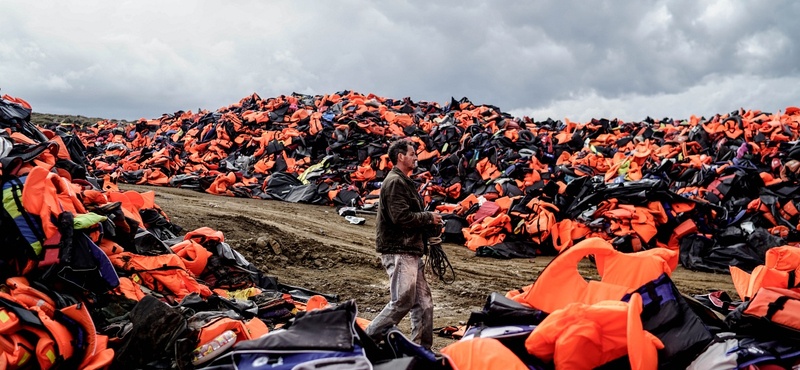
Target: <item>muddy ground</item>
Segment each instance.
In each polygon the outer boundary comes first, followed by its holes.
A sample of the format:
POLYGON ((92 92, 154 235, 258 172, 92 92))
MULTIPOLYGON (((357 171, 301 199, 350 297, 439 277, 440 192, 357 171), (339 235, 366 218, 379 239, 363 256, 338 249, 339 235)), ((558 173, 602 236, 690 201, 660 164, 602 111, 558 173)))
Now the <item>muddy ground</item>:
MULTIPOLYGON (((185 189, 165 188, 120 184, 121 190, 156 191, 156 202, 167 214, 172 222, 189 231, 205 226, 222 231, 227 242, 268 275, 277 277, 279 282, 339 296, 341 302, 351 299, 357 302, 360 318, 373 319, 388 300, 388 278, 374 249, 375 231, 374 215, 358 215, 367 219, 365 225, 353 225, 340 216, 333 207, 218 196, 185 189)), ((434 327, 455 326, 466 323, 471 311, 480 310, 490 292, 504 292, 530 284, 553 257, 539 257, 531 259, 501 260, 475 256, 474 252, 461 245, 445 244, 444 249, 455 270, 457 280, 449 286, 429 276, 434 299, 434 327)), ((692 272, 679 266, 672 276, 680 291, 687 294, 698 294, 713 290, 725 290, 734 298, 736 294, 729 275, 692 272)), ((599 278, 591 262, 585 260, 580 266, 582 275, 588 278, 599 278)), ((453 342, 452 339, 435 336, 433 347, 436 351, 453 342)), ((410 336, 410 323, 408 317, 398 326, 410 336)))

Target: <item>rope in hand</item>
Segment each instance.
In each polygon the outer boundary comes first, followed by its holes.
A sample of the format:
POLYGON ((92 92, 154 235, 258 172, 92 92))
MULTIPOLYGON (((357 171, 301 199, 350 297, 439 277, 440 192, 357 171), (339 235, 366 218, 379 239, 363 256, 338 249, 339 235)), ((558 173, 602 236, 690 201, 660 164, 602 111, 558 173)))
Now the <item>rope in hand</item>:
POLYGON ((428 269, 445 284, 452 284, 455 280, 455 273, 441 245, 442 241, 442 238, 437 236, 428 238, 428 254, 426 260, 426 268, 428 269), (451 279, 446 279, 447 269, 449 269, 452 276, 451 279))

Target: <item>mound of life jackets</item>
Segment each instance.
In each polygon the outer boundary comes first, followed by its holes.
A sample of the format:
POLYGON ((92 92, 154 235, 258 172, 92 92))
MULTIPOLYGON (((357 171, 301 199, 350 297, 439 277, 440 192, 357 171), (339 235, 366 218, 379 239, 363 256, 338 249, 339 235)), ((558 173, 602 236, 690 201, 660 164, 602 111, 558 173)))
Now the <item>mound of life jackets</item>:
MULTIPOLYGON (((264 274, 227 243, 222 232, 206 227, 187 232, 171 222, 155 202, 155 192, 119 191, 113 182, 92 177, 86 170, 83 144, 75 137, 30 125, 31 108, 26 101, 5 95, 0 100, 0 184, 3 198, 0 231, 3 249, 0 255, 0 369, 81 369, 200 368, 236 343, 255 339, 291 323, 305 312, 327 308, 338 301, 338 297, 284 284, 264 274)), ((359 317, 353 321, 363 326, 369 323, 359 317)))
POLYGON ((619 250, 629 252, 658 248, 681 250, 680 263, 689 269, 727 273, 729 264, 750 270, 763 263, 768 248, 800 242, 800 184, 800 109, 792 107, 778 113, 740 110, 708 117, 646 119, 638 123, 595 118, 585 123, 513 117, 492 105, 475 105, 465 98, 443 103, 388 98, 347 91, 324 95, 293 94, 264 99, 255 94, 215 111, 182 111, 132 123, 103 121, 87 126, 53 124, 47 127, 62 136, 81 139, 73 145, 85 151, 87 175, 112 183, 119 182, 190 188, 214 194, 351 207, 374 206, 383 177, 391 167, 386 150, 392 141, 403 137, 414 141, 420 164, 412 176, 429 208, 446 213, 444 241, 464 244, 478 255, 505 258, 555 254, 584 239, 597 236, 609 241, 619 250))
MULTIPOLYGON (((475 106, 465 98, 443 105, 344 92, 325 96, 290 95, 264 100, 255 95, 215 112, 183 112, 128 124, 106 121, 87 127, 53 124, 41 129, 29 124, 30 106, 20 99, 4 96, 0 106, 2 170, 6 246, 0 269, 4 283, 0 321, 9 323, 2 340, 7 367, 112 367, 207 366, 248 368, 281 362, 301 349, 291 345, 299 333, 273 330, 279 325, 299 325, 302 311, 318 308, 342 321, 353 340, 305 345, 338 357, 365 357, 373 363, 388 361, 398 366, 408 356, 428 367, 493 368, 481 358, 511 359, 513 353, 527 368, 707 367, 721 358, 740 367, 779 363, 786 368, 798 351, 793 341, 774 337, 775 327, 791 339, 797 326, 793 310, 798 233, 797 189, 799 109, 774 114, 742 110, 707 118, 648 120, 636 123, 602 119, 579 123, 511 117, 492 106, 475 106), (444 351, 441 359, 388 333, 384 348, 358 336, 364 320, 352 319, 355 304, 344 304, 347 311, 330 314, 326 296, 282 285, 262 274, 226 244, 220 232, 206 228, 178 236, 182 231, 155 205, 153 193, 119 192, 116 182, 186 187, 215 194, 356 207, 373 206, 382 178, 391 167, 385 152, 392 139, 408 138, 416 143, 420 164, 413 176, 429 208, 444 211, 446 241, 462 242, 479 255, 505 258, 557 253, 556 263, 532 285, 501 298, 490 294, 481 324, 471 328, 472 341, 444 351), (691 270, 730 271, 742 301, 733 301, 718 292, 698 297, 683 297, 667 277, 678 262, 691 270), (591 283, 564 271, 588 255, 595 259, 603 281, 591 283), (524 327, 496 329, 506 319, 492 311, 500 301, 504 315, 524 321, 524 327), (215 360, 214 349, 230 350, 231 342, 242 343, 215 360), (251 341, 270 337, 277 342, 266 346, 251 341), (92 320, 66 319, 81 316, 85 307, 92 320), (582 347, 593 356, 569 355, 582 347), (569 294, 561 288, 566 282, 576 287, 569 294), (64 343, 77 343, 71 354, 64 343)), ((351 358, 354 369, 364 362, 351 358)))

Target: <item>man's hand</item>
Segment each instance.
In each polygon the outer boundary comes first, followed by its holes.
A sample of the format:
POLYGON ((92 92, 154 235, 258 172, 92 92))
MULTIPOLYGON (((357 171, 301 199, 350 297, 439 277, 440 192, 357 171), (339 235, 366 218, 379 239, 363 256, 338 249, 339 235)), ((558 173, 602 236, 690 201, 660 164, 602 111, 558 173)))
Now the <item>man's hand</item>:
POLYGON ((432 223, 437 224, 443 223, 442 222, 442 217, 440 213, 438 212, 431 212, 432 218, 432 223))

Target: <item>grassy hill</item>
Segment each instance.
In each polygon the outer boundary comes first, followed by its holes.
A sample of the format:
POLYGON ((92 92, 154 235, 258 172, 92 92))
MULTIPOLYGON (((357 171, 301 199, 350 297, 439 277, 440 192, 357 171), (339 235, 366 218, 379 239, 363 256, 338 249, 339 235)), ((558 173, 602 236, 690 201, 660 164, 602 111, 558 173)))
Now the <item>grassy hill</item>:
MULTIPOLYGON (((33 112, 31 116, 31 124, 40 125, 51 123, 77 123, 82 125, 91 124, 104 120, 106 118, 91 117, 87 117, 80 115, 64 115, 41 113, 33 112)), ((128 121, 111 119, 111 120, 119 122, 126 122, 128 121)))

